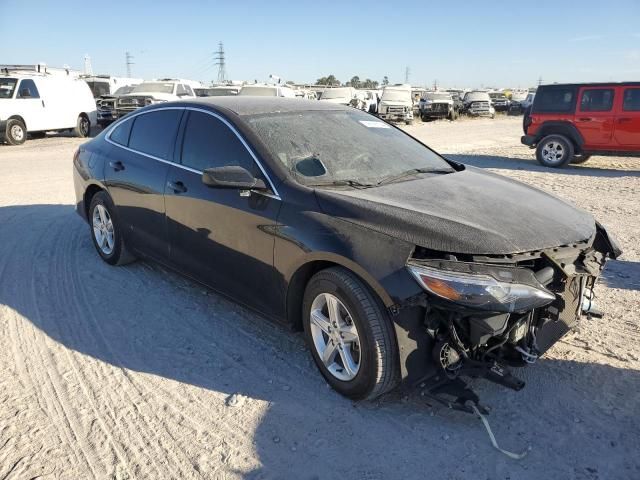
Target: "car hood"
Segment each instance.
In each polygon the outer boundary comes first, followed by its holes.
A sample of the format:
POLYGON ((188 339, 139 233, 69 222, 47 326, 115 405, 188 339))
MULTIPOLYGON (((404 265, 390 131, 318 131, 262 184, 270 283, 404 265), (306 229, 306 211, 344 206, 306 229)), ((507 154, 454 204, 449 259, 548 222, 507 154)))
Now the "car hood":
POLYGON ((386 106, 410 106, 413 104, 409 101, 399 101, 381 100, 380 104, 386 106))
POLYGON ((315 189, 321 209, 327 214, 403 240, 415 245, 443 252, 482 255, 520 253, 565 245, 590 238, 595 232, 595 221, 590 215, 549 194, 501 176, 470 167, 462 171, 449 174, 436 174, 367 189, 338 190, 334 189, 315 189))
POLYGON ((351 101, 351 99, 347 97, 341 97, 337 98, 320 98, 319 102, 320 101, 321 101, 334 104, 348 105, 351 101))
POLYGON ((142 92, 131 93, 120 96, 120 98, 135 97, 152 97, 157 100, 173 101, 179 98, 172 94, 156 92, 146 92, 140 91, 142 92))

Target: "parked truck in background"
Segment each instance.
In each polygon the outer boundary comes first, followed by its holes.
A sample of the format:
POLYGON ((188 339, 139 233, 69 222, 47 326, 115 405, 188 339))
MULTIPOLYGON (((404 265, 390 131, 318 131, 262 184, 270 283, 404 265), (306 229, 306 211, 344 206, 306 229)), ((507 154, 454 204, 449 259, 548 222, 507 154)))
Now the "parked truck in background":
POLYGON ((407 85, 386 86, 383 91, 378 110, 378 116, 384 120, 401 122, 404 121, 407 125, 412 123, 414 118, 413 105, 413 100, 411 96, 411 87, 407 85))

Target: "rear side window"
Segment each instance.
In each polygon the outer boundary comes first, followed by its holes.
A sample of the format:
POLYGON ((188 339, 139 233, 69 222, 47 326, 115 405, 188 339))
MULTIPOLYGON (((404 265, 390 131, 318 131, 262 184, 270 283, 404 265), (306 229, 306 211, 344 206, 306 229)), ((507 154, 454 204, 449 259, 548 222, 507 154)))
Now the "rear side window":
POLYGON ((175 138, 182 112, 180 109, 169 109, 165 110, 154 111, 136 116, 133 121, 129 142, 129 148, 133 149, 146 154, 163 159, 168 160, 169 156, 173 149, 175 138))
POLYGON ((533 113, 571 113, 575 110, 576 96, 576 87, 554 86, 540 88, 534 101, 533 113))
POLYGON ((582 93, 580 106, 580 110, 584 112, 601 112, 610 111, 613 105, 614 93, 614 89, 585 89, 582 93))
POLYGON ((623 111, 640 111, 640 88, 629 88, 624 91, 623 104, 623 111))
POLYGON ((236 134, 224 123, 212 115, 195 111, 190 111, 185 130, 182 151, 182 164, 191 168, 202 171, 208 168, 227 166, 240 166, 245 168, 256 175, 256 165, 248 150, 242 143, 236 134))
POLYGON ((38 90, 33 80, 29 79, 25 79, 21 81, 20 86, 18 92, 18 98, 36 98, 36 99, 40 98, 38 90))
POLYGON ((133 118, 128 120, 124 121, 114 128, 109 137, 109 139, 116 143, 124 146, 128 146, 129 138, 131 129, 133 122, 133 118))

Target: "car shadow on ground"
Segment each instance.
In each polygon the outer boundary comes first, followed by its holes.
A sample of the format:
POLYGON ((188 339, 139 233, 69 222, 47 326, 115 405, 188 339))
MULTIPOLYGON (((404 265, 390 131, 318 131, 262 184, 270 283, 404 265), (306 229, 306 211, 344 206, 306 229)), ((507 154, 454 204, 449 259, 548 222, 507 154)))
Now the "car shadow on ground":
MULTIPOLYGON (((534 159, 529 159, 481 154, 443 154, 444 157, 454 161, 480 168, 504 169, 513 170, 525 170, 543 173, 551 173, 565 175, 572 175, 615 178, 616 177, 640 177, 640 170, 631 170, 610 168, 591 166, 587 163, 582 165, 570 165, 561 169, 554 169, 542 166, 534 159)), ((630 162, 637 162, 637 159, 630 158, 623 160, 630 162)))
POLYGON ((607 287, 629 290, 640 290, 640 262, 635 261, 617 260, 610 260, 607 264, 599 281, 603 282, 607 287))
MULTIPOLYGON (((159 377, 199 388, 186 391, 199 401, 183 398, 179 388, 172 401, 205 430, 217 426, 206 413, 209 408, 222 412, 224 423, 241 414, 243 407, 224 407, 227 397, 235 392, 247 396, 245 407, 255 411, 261 404, 265 410, 253 433, 252 443, 260 467, 251 471, 236 470, 243 478, 268 479, 282 478, 323 479, 342 477, 373 480, 425 478, 425 472, 442 472, 446 478, 593 478, 588 472, 600 472, 601 478, 618 478, 627 471, 630 479, 640 472, 636 449, 639 443, 640 421, 637 415, 640 387, 639 370, 568 360, 541 360, 537 366, 515 373, 529 384, 518 394, 481 380, 474 383, 484 403, 494 408, 490 419, 500 442, 510 450, 523 450, 528 444, 534 448, 526 459, 518 463, 493 450, 479 419, 435 405, 433 409, 417 390, 397 391, 376 402, 353 403, 329 389, 310 359, 301 337, 156 264, 140 261, 125 267, 110 267, 100 260, 92 246, 87 227, 68 205, 27 205, 0 207, 0 302, 19 315, 6 321, 32 324, 37 330, 64 347, 118 368, 151 374, 134 380, 141 389, 159 377)), ((213 445, 192 438, 190 450, 196 456, 207 457, 213 445)), ((208 465, 199 463, 198 471, 205 472, 208 465)), ((151 397, 164 391, 151 388, 151 397)))

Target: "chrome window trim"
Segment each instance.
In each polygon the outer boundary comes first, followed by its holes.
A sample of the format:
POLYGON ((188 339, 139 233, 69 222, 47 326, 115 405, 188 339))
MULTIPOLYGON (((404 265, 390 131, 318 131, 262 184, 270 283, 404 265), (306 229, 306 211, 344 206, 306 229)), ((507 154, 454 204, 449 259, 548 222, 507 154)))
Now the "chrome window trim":
POLYGON ((201 108, 193 107, 176 107, 168 106, 157 108, 152 110, 134 113, 129 114, 120 121, 115 122, 109 129, 105 136, 105 140, 109 143, 123 149, 146 157, 167 164, 198 174, 202 175, 202 171, 177 163, 160 158, 128 147, 120 144, 110 139, 112 132, 121 124, 138 116, 158 111, 167 110, 187 110, 200 112, 210 115, 219 120, 229 128, 237 137, 248 152, 268 182, 273 194, 266 193, 256 190, 252 192, 276 199, 282 200, 274 184, 259 160, 247 143, 234 126, 221 116, 216 113, 201 108))

